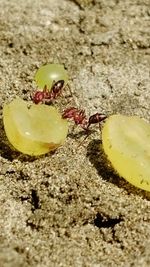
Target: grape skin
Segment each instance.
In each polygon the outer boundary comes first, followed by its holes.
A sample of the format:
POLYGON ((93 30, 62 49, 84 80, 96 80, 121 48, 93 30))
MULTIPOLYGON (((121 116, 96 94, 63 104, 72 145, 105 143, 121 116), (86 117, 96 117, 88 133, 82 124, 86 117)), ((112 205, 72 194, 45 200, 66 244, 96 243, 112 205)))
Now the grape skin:
POLYGON ((62 119, 61 115, 55 107, 44 105, 29 104, 29 103, 19 98, 15 98, 11 103, 4 105, 3 112, 3 117, 4 127, 6 134, 7 138, 14 148, 23 153, 34 156, 41 155, 47 153, 52 150, 54 150, 58 147, 63 144, 66 138, 68 131, 68 124, 66 120, 62 119))
POLYGON ((106 121, 102 130, 102 142, 105 154, 107 155, 108 159, 111 163, 117 173, 125 179, 132 184, 137 187, 145 190, 150 191, 150 124, 142 119, 136 116, 111 115, 106 121))

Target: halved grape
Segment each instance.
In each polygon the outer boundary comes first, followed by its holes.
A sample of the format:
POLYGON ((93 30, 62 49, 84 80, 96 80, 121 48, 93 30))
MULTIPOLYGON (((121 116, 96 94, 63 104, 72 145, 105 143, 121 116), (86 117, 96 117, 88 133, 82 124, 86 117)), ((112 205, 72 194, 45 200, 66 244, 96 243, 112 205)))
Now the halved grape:
POLYGON ((102 142, 104 151, 108 157, 108 159, 111 163, 114 168, 118 173, 118 174, 124 178, 133 185, 145 190, 150 191, 150 124, 142 119, 136 116, 113 115, 108 118, 103 127, 102 132, 102 142))
POLYGON ((44 65, 38 69, 35 75, 35 80, 38 87, 43 90, 44 86, 46 85, 48 89, 51 89, 52 85, 54 81, 56 82, 60 80, 64 80, 66 84, 68 80, 68 75, 66 70, 65 70, 63 65, 59 64, 46 64, 48 65, 44 65))
POLYGON ((57 109, 51 106, 43 105, 30 104, 27 102, 19 98, 17 98, 10 103, 4 105, 3 111, 3 115, 4 127, 8 140, 12 144, 14 148, 25 154, 32 155, 39 155, 44 154, 52 150, 54 150, 58 147, 63 144, 66 138, 68 131, 68 124, 66 120, 62 119, 61 114, 57 110, 57 109))

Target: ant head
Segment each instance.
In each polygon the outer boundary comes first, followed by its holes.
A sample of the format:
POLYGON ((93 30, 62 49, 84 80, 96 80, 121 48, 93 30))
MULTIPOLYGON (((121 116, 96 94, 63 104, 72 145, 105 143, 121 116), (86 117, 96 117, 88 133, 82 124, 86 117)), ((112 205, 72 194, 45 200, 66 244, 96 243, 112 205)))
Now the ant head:
POLYGON ((57 92, 61 91, 62 87, 63 89, 64 84, 64 80, 60 80, 56 82, 53 82, 55 83, 51 86, 53 87, 51 88, 54 93, 59 93, 57 92))

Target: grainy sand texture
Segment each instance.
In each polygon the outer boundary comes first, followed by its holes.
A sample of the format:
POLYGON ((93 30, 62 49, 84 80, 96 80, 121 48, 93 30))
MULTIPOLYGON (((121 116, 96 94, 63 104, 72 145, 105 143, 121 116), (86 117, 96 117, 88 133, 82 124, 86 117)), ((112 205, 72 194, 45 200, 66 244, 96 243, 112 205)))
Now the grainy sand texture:
POLYGON ((56 100, 55 105, 61 110, 73 105, 85 109, 88 116, 96 112, 111 114, 119 113, 131 115, 135 114, 150 121, 150 0, 95 0, 91 1, 47 0, 0 0, 0 117, 0 226, 0 267, 128 267, 150 267, 150 194, 134 187, 114 173, 107 163, 101 147, 101 138, 99 127, 95 125, 91 134, 83 142, 84 136, 80 127, 74 127, 70 122, 69 134, 64 145, 52 153, 39 157, 33 158, 22 154, 10 148, 3 129, 2 112, 3 105, 18 96, 30 101, 30 95, 37 88, 33 77, 40 66, 47 63, 62 63, 69 73, 69 84, 73 93, 71 97, 67 88, 63 91, 63 95, 56 100))

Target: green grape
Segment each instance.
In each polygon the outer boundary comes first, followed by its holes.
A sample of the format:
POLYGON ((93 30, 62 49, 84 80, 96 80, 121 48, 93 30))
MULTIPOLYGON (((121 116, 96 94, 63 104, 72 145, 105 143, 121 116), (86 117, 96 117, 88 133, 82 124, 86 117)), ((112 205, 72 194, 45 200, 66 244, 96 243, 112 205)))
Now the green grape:
POLYGON ((145 190, 150 191, 150 124, 142 119, 136 116, 111 115, 106 121, 102 130, 102 140, 104 151, 112 165, 118 174, 132 184, 137 187, 145 190))
POLYGON ((55 149, 63 144, 66 138, 68 131, 68 124, 66 120, 62 119, 61 115, 56 108, 52 106, 31 104, 19 98, 15 98, 11 103, 4 105, 3 112, 3 117, 4 127, 8 141, 12 144, 14 148, 23 153, 34 156, 44 154, 55 149))
POLYGON ((45 85, 46 85, 48 89, 51 89, 53 82, 56 82, 63 79, 66 84, 68 80, 68 75, 66 70, 65 70, 63 65, 59 64, 46 64, 48 65, 44 65, 38 69, 35 75, 35 79, 36 83, 39 88, 43 89, 45 85))

